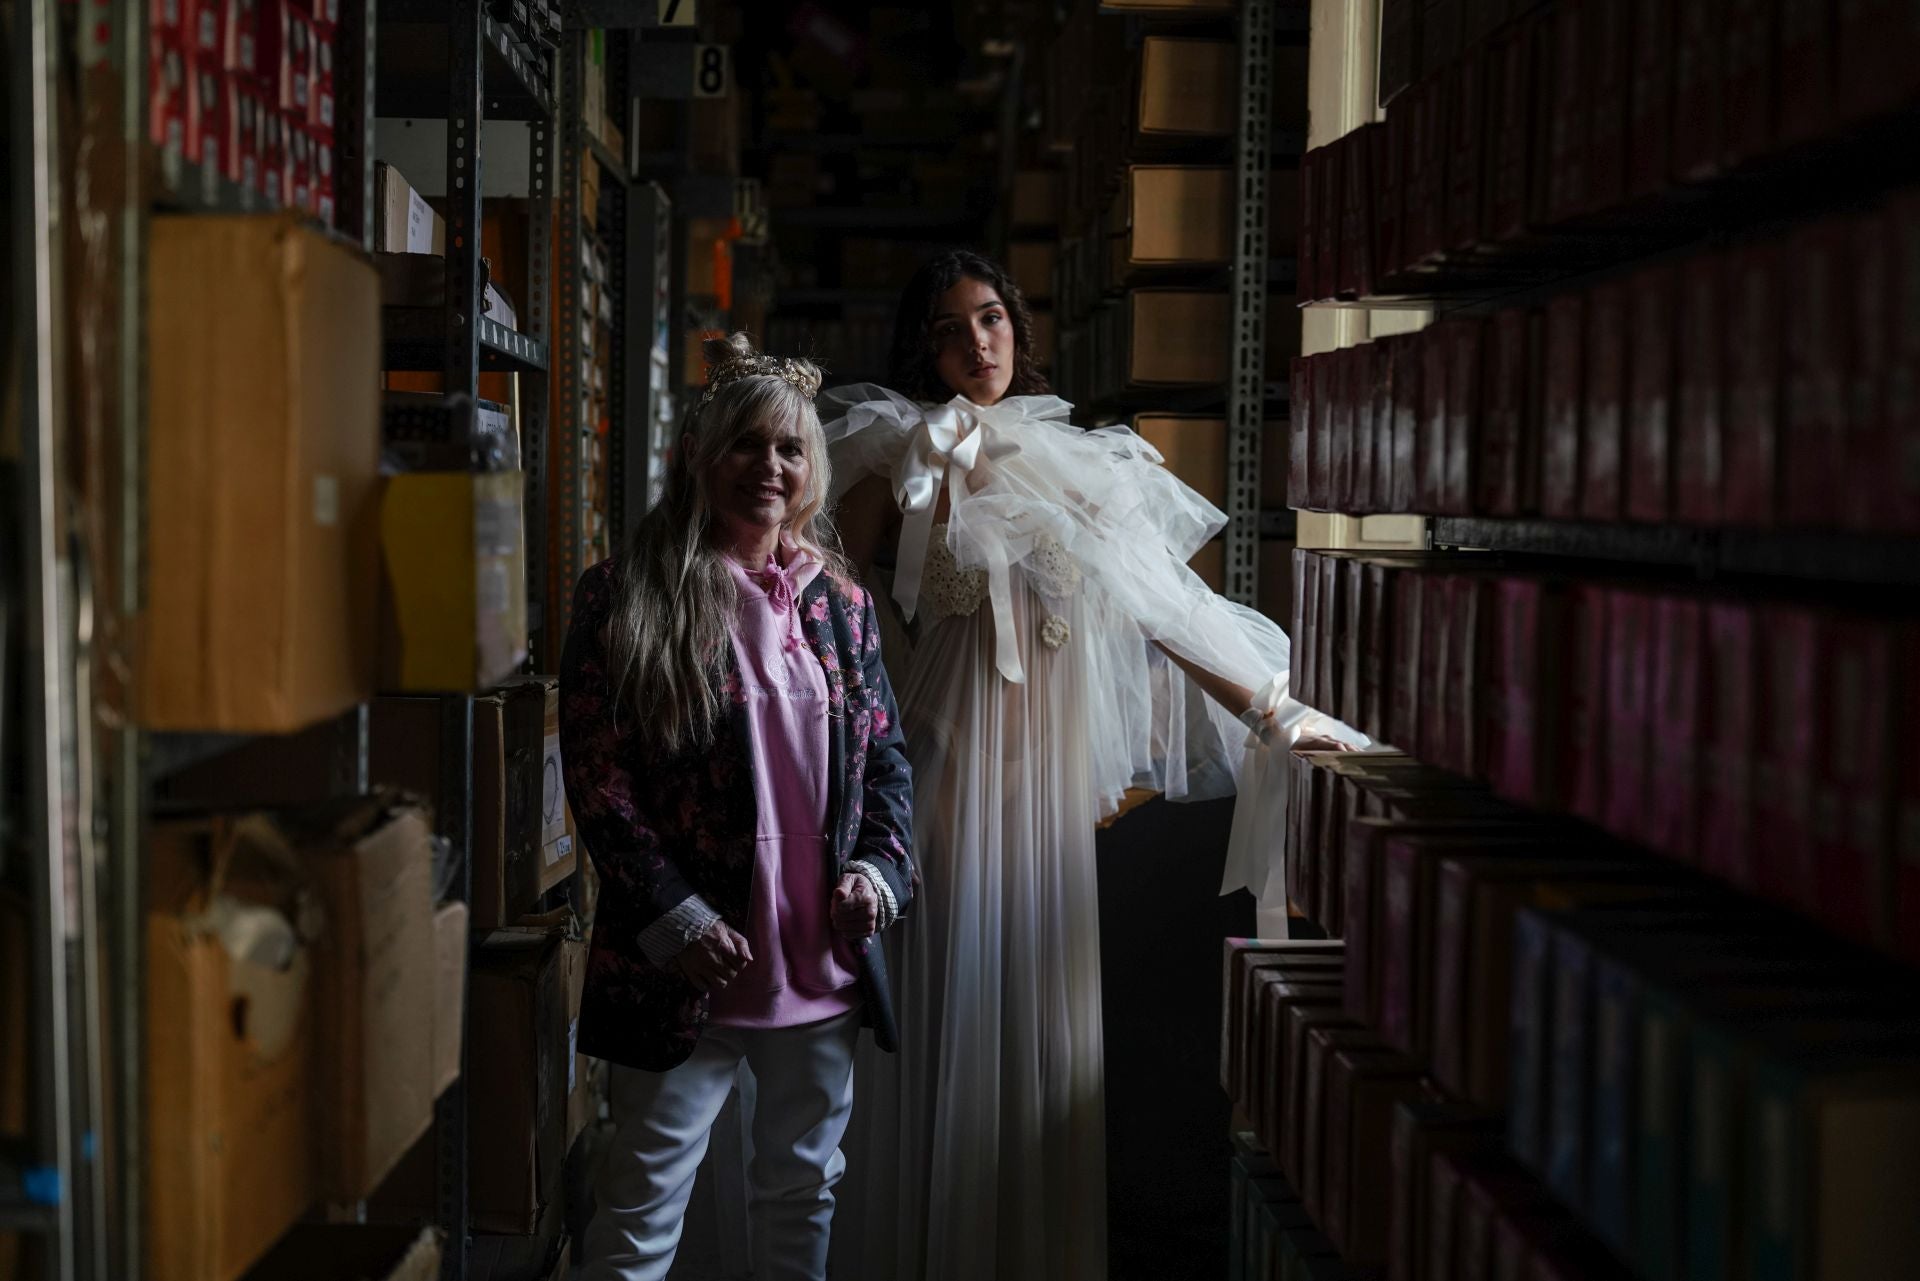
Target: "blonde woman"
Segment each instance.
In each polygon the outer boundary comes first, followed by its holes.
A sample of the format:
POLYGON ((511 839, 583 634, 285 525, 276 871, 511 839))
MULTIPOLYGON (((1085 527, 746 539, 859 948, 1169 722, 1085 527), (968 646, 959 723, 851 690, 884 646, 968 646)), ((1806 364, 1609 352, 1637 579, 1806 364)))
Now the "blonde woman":
POLYGON ((896 918, 910 897, 910 777, 871 600, 854 580, 821 513, 830 482, 813 365, 760 355, 739 335, 709 344, 710 378, 670 472, 665 495, 621 556, 591 568, 580 581, 562 664, 561 725, 568 796, 603 885, 588 963, 578 1048, 611 1062, 618 1132, 600 1180, 598 1210, 586 1236, 589 1281, 654 1281, 671 1267, 696 1169, 743 1058, 758 1079, 750 1181, 756 1276, 796 1281, 823 1277, 859 1026, 872 1026, 876 1045, 891 1050, 895 1037, 882 956, 872 937, 896 918))

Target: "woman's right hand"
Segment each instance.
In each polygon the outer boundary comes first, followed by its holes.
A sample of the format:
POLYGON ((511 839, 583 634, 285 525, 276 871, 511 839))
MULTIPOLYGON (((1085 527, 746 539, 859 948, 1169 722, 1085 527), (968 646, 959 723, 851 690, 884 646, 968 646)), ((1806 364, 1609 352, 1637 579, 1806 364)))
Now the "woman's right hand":
POLYGON ((674 964, 686 978, 702 991, 713 991, 725 988, 753 958, 747 939, 717 918, 706 933, 687 945, 674 960, 674 964))

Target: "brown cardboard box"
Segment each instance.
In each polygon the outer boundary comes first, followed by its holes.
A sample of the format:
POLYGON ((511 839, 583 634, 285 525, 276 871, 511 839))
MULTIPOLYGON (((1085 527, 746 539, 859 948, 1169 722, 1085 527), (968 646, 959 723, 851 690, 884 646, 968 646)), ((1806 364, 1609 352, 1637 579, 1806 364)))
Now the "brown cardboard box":
POLYGON ((1237 125, 1236 91, 1239 75, 1239 54, 1232 42, 1151 36, 1142 41, 1137 126, 1144 135, 1201 136, 1231 136, 1237 125))
POLYGON ((367 699, 374 687, 377 633, 380 388, 380 320, 377 276, 357 253, 288 217, 168 216, 153 221, 148 282, 150 409, 147 441, 149 597, 142 624, 140 723, 153 730, 277 733, 299 729, 367 699))
POLYGON ((569 1148, 591 1120, 594 1107, 592 1083, 592 1060, 578 1051, 578 1029, 586 969, 587 949, 585 941, 568 939, 564 944, 562 957, 567 973, 567 1040, 568 1058, 566 1143, 569 1148))
POLYGON ((470 1129, 469 1168, 474 1228, 478 1231, 529 1234, 539 1231, 543 1210, 557 1191, 566 1142, 570 1053, 566 945, 561 931, 530 927, 492 931, 473 956, 470 989, 471 1037, 487 1051, 472 1056, 468 1072, 470 1129))
MULTIPOLYGON (((146 1018, 152 1029, 145 1085, 147 1126, 147 1262, 154 1281, 231 1281, 258 1259, 318 1198, 318 1152, 311 1117, 317 1025, 312 957, 292 934, 300 902, 311 900, 282 837, 265 819, 255 817, 155 821, 149 837, 146 1018), (279 928, 288 948, 229 951, 206 915, 212 901, 279 928)), ((246 949, 245 935, 229 929, 235 949, 246 949)))
POLYGON ((1129 170, 1125 195, 1129 241, 1126 261, 1135 266, 1226 263, 1232 259, 1235 201, 1232 169, 1225 167, 1198 167, 1163 165, 1133 165, 1129 170))
POLYGON ((1020 170, 1015 173, 1009 204, 1009 222, 1016 227, 1050 227, 1058 224, 1064 203, 1064 183, 1062 173, 1052 170, 1020 170))
POLYGON ((510 675, 526 658, 528 641, 523 509, 525 478, 519 470, 495 473, 433 472, 389 476, 380 505, 381 559, 385 568, 380 596, 380 664, 383 687, 394 692, 459 691, 489 689, 510 675))
POLYGON ((1228 377, 1229 297, 1224 293, 1171 289, 1138 289, 1129 294, 1129 333, 1126 381, 1131 384, 1169 386, 1221 383, 1228 377))
POLYGON ((445 256, 445 222, 393 165, 377 161, 375 176, 376 200, 380 213, 374 247, 377 252, 445 256))
POLYGON ((433 934, 434 955, 433 1094, 436 1099, 457 1081, 461 1073, 467 983, 470 914, 466 904, 456 902, 443 905, 434 913, 433 934))
POLYGON ((1212 591, 1221 592, 1225 591, 1225 543, 1216 539, 1203 546, 1189 562, 1190 566, 1212 591))
POLYGON ((1007 248, 1009 271, 1021 292, 1031 301, 1043 302, 1053 298, 1055 269, 1058 257, 1058 245, 1051 241, 1024 241, 1010 243, 1007 248))
POLYGON ((1214 418, 1143 414, 1135 417, 1134 430, 1162 455, 1165 465, 1181 480, 1216 506, 1225 507, 1227 485, 1227 427, 1224 420, 1214 418))
POLYGON ((540 832, 537 838, 539 852, 535 869, 537 880, 536 895, 545 893, 572 877, 579 856, 577 833, 566 796, 560 742, 558 680, 552 677, 528 677, 515 684, 537 684, 542 695, 543 714, 540 771, 540 832))
POLYGON ((305 861, 326 909, 325 927, 313 943, 320 1035, 328 1066, 317 1082, 322 1194, 332 1202, 351 1202, 367 1198, 431 1123, 434 1096, 435 956, 430 879, 432 848, 428 817, 417 808, 395 807, 389 795, 354 804, 325 837, 305 846, 305 861))
POLYGON ((435 1281, 439 1277, 444 1238, 440 1229, 374 1225, 303 1224, 288 1235, 251 1275, 250 1281, 374 1281, 435 1281))

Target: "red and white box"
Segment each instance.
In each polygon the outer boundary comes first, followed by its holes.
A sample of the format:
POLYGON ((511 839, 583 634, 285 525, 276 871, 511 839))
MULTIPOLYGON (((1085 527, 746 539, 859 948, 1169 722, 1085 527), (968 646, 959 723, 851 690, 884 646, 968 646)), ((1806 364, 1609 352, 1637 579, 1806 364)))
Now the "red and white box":
POLYGON ((324 31, 316 25, 313 29, 312 68, 308 119, 311 126, 331 133, 336 127, 335 39, 331 31, 324 31))
POLYGON ((261 44, 268 38, 261 19, 272 20, 272 12, 282 8, 285 0, 202 0, 206 3, 217 5, 221 11, 220 30, 221 52, 225 68, 230 72, 249 76, 260 75, 267 68, 261 59, 261 44))
POLYGON ((227 66, 229 26, 229 8, 233 0, 182 0, 178 11, 181 47, 189 59, 206 61, 218 66, 227 66))
POLYGON ((149 137, 152 144, 183 155, 187 144, 189 108, 191 93, 187 70, 189 63, 184 51, 177 43, 155 44, 149 58, 149 137))
POLYGON ((1784 358, 1784 319, 1782 314, 1780 249, 1774 243, 1762 242, 1732 251, 1728 261, 1725 331, 1728 347, 1725 366, 1727 391, 1722 432, 1724 473, 1722 516, 1728 525, 1770 527, 1778 521, 1778 469, 1784 358))
POLYGON ((1722 87, 1725 32, 1719 17, 1723 0, 1675 0, 1677 12, 1672 122, 1671 173, 1681 181, 1696 182, 1712 176, 1721 170, 1724 105, 1722 87))
POLYGON ((306 123, 311 111, 311 93, 315 68, 313 27, 308 18, 296 10, 283 6, 281 10, 282 53, 279 62, 279 107, 294 122, 306 123))
POLYGON ((1590 0, 1586 3, 1588 72, 1587 88, 1591 109, 1587 180, 1587 208, 1598 211, 1618 207, 1626 193, 1629 113, 1633 78, 1634 50, 1630 32, 1631 0, 1590 0))
POLYGON ((1703 646, 1705 631, 1703 606, 1695 599, 1667 595, 1656 602, 1654 621, 1654 668, 1651 695, 1650 792, 1645 825, 1638 835, 1651 847, 1679 860, 1694 861, 1698 858, 1703 755, 1703 707, 1709 695, 1704 687, 1703 646))
POLYGON ((1632 39, 1633 57, 1628 109, 1626 183, 1626 196, 1631 199, 1655 194, 1668 187, 1672 150, 1675 60, 1678 35, 1676 0, 1634 0, 1632 39))
POLYGON ((1895 629, 1881 620, 1850 616, 1828 621, 1830 735, 1820 749, 1824 762, 1814 799, 1815 850, 1820 916, 1837 930, 1863 942, 1883 945, 1891 941, 1891 858, 1895 764, 1895 704, 1886 694, 1896 687, 1895 629))
POLYGON ((1784 275, 1789 293, 1785 309, 1787 328, 1787 385, 1781 461, 1783 522, 1794 527, 1830 527, 1839 523, 1843 508, 1858 502, 1844 490, 1845 463, 1849 454, 1846 375, 1851 323, 1850 275, 1845 271, 1849 222, 1830 218, 1807 227, 1793 237, 1786 260, 1793 265, 1784 275))
POLYGON ((1581 421, 1585 407, 1584 386, 1586 298, 1580 293, 1572 293, 1553 298, 1547 309, 1545 335, 1545 397, 1541 456, 1541 515, 1557 518, 1575 518, 1580 512, 1581 421))
POLYGON ((259 159, 258 96, 240 77, 229 76, 224 80, 225 106, 224 110, 225 142, 222 152, 226 177, 248 191, 260 191, 259 159))
POLYGON ((1439 510, 1451 515, 1472 514, 1480 446, 1479 437, 1483 419, 1485 397, 1484 393, 1488 322, 1474 317, 1455 320, 1448 340, 1446 398, 1447 403, 1445 454, 1439 510))
POLYGON ((284 186, 286 207, 306 213, 312 211, 312 190, 313 172, 312 141, 304 127, 283 118, 282 123, 285 141, 284 152, 286 164, 284 186))
POLYGON ((225 174, 222 151, 226 133, 225 115, 226 75, 214 64, 199 64, 190 80, 184 154, 189 162, 203 166, 217 174, 225 174))
POLYGON ((1697 254, 1682 265, 1679 299, 1678 332, 1679 390, 1674 429, 1674 510, 1678 520, 1708 527, 1720 523, 1723 473, 1722 441, 1727 343, 1723 324, 1727 258, 1717 251, 1697 254))
POLYGON ((316 34, 322 39, 330 42, 336 35, 341 19, 341 0, 311 0, 309 7, 316 34))
POLYGON ((1637 274, 1629 285, 1631 410, 1626 419, 1626 511, 1631 519, 1654 522, 1666 521, 1671 514, 1673 426, 1676 408, 1676 320, 1680 305, 1676 268, 1662 264, 1637 274))
POLYGON ((1726 601, 1708 605, 1704 611, 1705 631, 1703 701, 1701 712, 1702 768, 1700 863, 1703 869, 1734 884, 1751 888, 1755 882, 1754 843, 1755 752, 1760 680, 1758 615, 1747 602, 1726 601))
POLYGON ((337 190, 336 184, 334 139, 330 130, 323 131, 317 128, 309 131, 313 170, 311 201, 312 211, 324 226, 331 228, 336 223, 337 190))
POLYGON ((258 142, 256 149, 260 179, 260 193, 270 207, 281 207, 287 203, 287 146, 283 119, 266 98, 262 98, 255 116, 258 142))
POLYGON ((1624 284, 1611 280, 1590 290, 1587 301, 1587 361, 1584 382, 1586 408, 1581 429, 1581 515, 1593 520, 1617 520, 1622 513, 1622 463, 1624 444, 1624 412, 1629 393, 1627 358, 1627 298, 1624 284))

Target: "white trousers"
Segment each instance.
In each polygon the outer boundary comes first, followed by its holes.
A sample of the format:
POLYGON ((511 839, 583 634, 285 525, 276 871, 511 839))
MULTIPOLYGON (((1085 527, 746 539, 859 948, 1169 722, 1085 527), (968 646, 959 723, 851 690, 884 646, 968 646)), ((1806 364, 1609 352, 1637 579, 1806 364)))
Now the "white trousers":
POLYGON ((663 1074, 613 1066, 610 1097, 618 1129, 597 1184, 598 1208, 585 1236, 587 1263, 580 1281, 662 1281, 673 1263, 697 1169, 708 1145, 710 1131, 735 1082, 737 1065, 744 1057, 758 1082, 749 1171, 755 1281, 820 1281, 824 1277, 834 1202, 833 1189, 846 1169, 839 1145, 851 1111, 853 1055, 859 1028, 859 1010, 800 1027, 762 1030, 708 1027, 687 1062, 663 1074))

